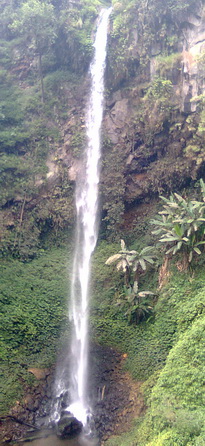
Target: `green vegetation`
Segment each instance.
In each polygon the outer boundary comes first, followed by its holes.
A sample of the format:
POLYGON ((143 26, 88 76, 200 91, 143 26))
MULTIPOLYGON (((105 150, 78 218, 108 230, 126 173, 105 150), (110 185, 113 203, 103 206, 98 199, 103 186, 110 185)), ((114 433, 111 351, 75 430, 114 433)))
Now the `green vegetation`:
POLYGON ((56 156, 56 150, 62 143, 62 135, 65 123, 73 121, 69 131, 70 138, 67 143, 71 150, 72 156, 78 158, 84 147, 84 124, 81 113, 82 90, 84 96, 84 90, 82 78, 88 67, 92 54, 92 44, 91 33, 100 3, 96 0, 83 0, 73 5, 64 2, 31 0, 24 0, 16 2, 2 2, 0 6, 0 101, 1 191, 0 195, 2 219, 1 237, 3 241, 1 251, 4 255, 10 253, 24 260, 34 258, 45 234, 52 228, 55 233, 72 224, 73 218, 73 183, 68 180, 67 167, 64 163, 61 154, 56 156), (51 192, 47 181, 54 173, 57 178, 51 192), (43 205, 37 198, 39 193, 44 195, 43 205))
POLYGON ((149 291, 144 291, 138 292, 140 275, 146 271, 148 265, 154 265, 154 259, 153 257, 155 249, 150 246, 143 248, 140 252, 135 250, 127 250, 124 240, 121 240, 121 250, 118 254, 114 254, 106 260, 105 264, 110 265, 117 262, 116 267, 118 271, 122 270, 124 274, 124 289, 118 297, 117 302, 122 307, 126 309, 125 314, 128 318, 128 322, 138 324, 142 320, 146 318, 150 313, 152 309, 149 299, 153 293, 149 291))
MULTIPOLYGON (((192 264, 192 269, 184 273, 179 261, 169 265, 169 278, 167 284, 156 294, 157 270, 153 271, 150 281, 150 274, 141 277, 141 285, 147 290, 147 282, 153 295, 134 290, 135 281, 132 286, 124 285, 124 276, 127 272, 127 265, 132 266, 136 252, 140 250, 135 243, 134 249, 128 251, 123 240, 120 253, 107 257, 105 256, 116 251, 116 245, 108 245, 102 243, 95 254, 93 290, 94 296, 91 319, 93 336, 103 344, 113 345, 120 351, 129 354, 124 367, 132 373, 135 379, 144 381, 143 388, 147 406, 146 414, 134 422, 132 430, 124 435, 108 440, 108 446, 131 446, 179 445, 183 446, 200 445, 204 443, 204 402, 205 394, 202 388, 204 360, 205 282, 204 257, 203 252, 200 258, 189 255, 189 260, 192 264), (109 272, 107 276, 105 272, 106 264, 112 269, 113 275, 109 272), (127 325, 127 316, 129 321, 138 325, 127 325), (117 273, 113 268, 117 261, 117 273), (121 268, 124 272, 120 273, 121 268)), ((204 202, 188 198, 184 199, 178 194, 174 194, 170 199, 163 198, 164 210, 159 213, 162 223, 156 231, 155 235, 159 235, 167 217, 171 229, 173 224, 185 224, 187 233, 187 238, 195 235, 199 242, 198 236, 203 238, 204 230, 204 202)), ((164 240, 164 244, 173 243, 175 251, 179 251, 178 260, 180 260, 181 245, 176 249, 178 241, 173 235, 172 240, 164 240)), ((204 183, 200 179, 201 193, 204 198, 204 183)), ((126 275, 125 285, 128 279, 126 275)))
POLYGON ((159 73, 160 77, 164 78, 169 79, 169 77, 172 77, 173 71, 173 70, 177 70, 177 73, 180 74, 180 64, 182 57, 181 53, 172 53, 168 55, 162 55, 158 56, 156 60, 157 68, 157 72, 159 73))
POLYGON ((41 367, 46 367, 50 366, 54 363, 59 343, 61 331, 67 330, 67 297, 69 286, 67 279, 68 261, 68 253, 59 248, 48 252, 42 252, 38 259, 34 260, 30 263, 22 263, 17 260, 5 260, 1 262, 1 323, 1 358, 3 362, 1 380, 1 393, 3 396, 1 404, 1 412, 10 407, 22 392, 22 386, 28 379, 29 374, 26 369, 30 366, 41 367))
MULTIPOLYGON (((177 0, 114 0, 109 33, 106 80, 107 108, 106 115, 112 122, 107 136, 105 122, 103 142, 102 181, 100 187, 102 210, 102 221, 99 244, 93 257, 91 314, 90 325, 92 339, 104 345, 109 345, 128 356, 123 365, 137 381, 144 381, 143 389, 147 410, 144 416, 133 422, 133 429, 119 438, 112 438, 107 442, 108 446, 201 446, 205 444, 203 376, 204 348, 205 273, 204 250, 204 184, 201 180, 202 194, 192 187, 195 181, 203 175, 205 158, 204 145, 205 117, 203 92, 191 100, 196 106, 196 113, 181 112, 180 88, 182 84, 181 57, 178 44, 182 35, 181 29, 187 14, 196 12, 202 2, 191 0, 183 1, 177 0), (160 247, 158 259, 153 263, 153 247, 156 243, 160 247), (162 280, 164 248, 166 252, 166 281, 162 280), (118 243, 122 237, 126 240, 116 258, 118 243), (127 98, 128 116, 124 118, 123 101, 127 98), (122 112, 123 120, 118 123, 118 113, 122 112), (152 234, 151 217, 156 227, 152 234), (158 195, 162 195, 163 205, 158 200, 158 195), (119 100, 119 109, 112 109, 119 100), (159 272, 162 281, 158 290, 159 272)), ((3 399, 1 408, 3 413, 22 395, 25 382, 33 385, 27 371, 28 367, 46 367, 53 364, 63 336, 69 336, 66 301, 69 287, 67 277, 69 255, 60 245, 67 246, 74 220, 74 180, 68 179, 68 170, 73 160, 77 163, 84 147, 85 133, 84 111, 87 85, 85 77, 92 55, 92 33, 101 3, 97 0, 80 0, 72 2, 61 0, 2 0, 0 7, 0 171, 1 175, 2 259, 1 307, 2 327, 1 336, 2 370, 1 383, 3 399)), ((198 78, 204 79, 204 53, 197 61, 198 78)))
POLYGON ((153 309, 153 300, 150 298, 155 294, 149 291, 144 291, 138 292, 138 283, 134 281, 134 285, 129 287, 124 287, 124 294, 123 291, 119 297, 118 296, 117 302, 125 312, 124 314, 128 317, 128 322, 131 324, 138 324, 149 317, 152 313, 153 309))
MULTIPOLYGON (((111 345, 123 353, 129 354, 125 366, 137 380, 147 379, 145 393, 148 397, 148 410, 144 421, 138 420, 134 433, 126 434, 126 440, 118 439, 116 444, 113 439, 110 444, 128 445, 137 443, 139 437, 142 445, 147 445, 149 441, 157 441, 170 436, 172 443, 177 436, 182 436, 185 446, 196 434, 203 439, 203 410, 201 406, 201 380, 203 352, 203 335, 205 300, 204 264, 201 256, 199 269, 196 263, 192 274, 181 273, 173 267, 169 282, 159 295, 158 300, 154 299, 154 312, 150 319, 137 325, 128 325, 124 309, 117 302, 123 287, 124 279, 123 274, 112 265, 108 268, 105 264, 106 260, 119 246, 105 242, 100 243, 94 255, 92 281, 93 298, 91 304, 91 332, 93 337, 103 344, 111 345), (190 419, 194 420, 190 426, 190 419), (155 432, 159 435, 157 439, 155 432)), ((61 249, 44 252, 30 263, 22 263, 17 260, 5 260, 2 264, 2 283, 1 288, 2 300, 3 342, 1 348, 4 360, 3 371, 7 377, 7 384, 3 381, 3 411, 22 393, 22 377, 24 383, 28 379, 27 366, 48 366, 53 363, 59 343, 60 332, 65 330, 67 317, 66 299, 68 290, 67 275, 67 253, 61 249)), ((156 290, 157 270, 141 277, 141 286, 146 289, 156 290)), ((135 245, 135 250, 140 249, 135 245)))
MULTIPOLYGON (((205 319, 203 317, 193 323, 191 327, 181 336, 167 358, 166 364, 160 375, 156 385, 154 386, 150 400, 150 410, 146 417, 146 431, 151 420, 151 426, 153 439, 148 445, 163 444, 172 444, 191 445, 203 444, 204 438, 205 417, 204 408, 204 390, 201 385, 203 378, 204 348, 203 347, 205 339, 205 319)), ((139 430, 139 436, 143 429, 143 425, 139 430)))
POLYGON ((165 203, 163 206, 163 210, 159 212, 158 218, 151 221, 157 228, 152 234, 160 235, 159 243, 165 244, 165 249, 169 248, 166 252, 166 254, 171 254, 175 255, 179 250, 183 253, 185 262, 191 262, 194 254, 202 255, 200 248, 204 245, 205 223, 205 206, 204 202, 205 198, 205 185, 202 179, 200 181, 203 201, 200 201, 185 199, 180 195, 176 193, 168 199, 161 197, 165 203))
MULTIPOLYGON (((120 284, 119 276, 112 277, 110 272, 106 281, 104 277, 106 265, 103 266, 102 257, 106 258, 106 247, 103 243, 96 252, 94 269, 95 273, 95 299, 92 313, 93 335, 99 339, 103 344, 113 345, 123 353, 129 354, 125 366, 137 380, 147 380, 144 384, 144 391, 148 408, 145 417, 137 420, 131 431, 124 436, 110 439, 108 444, 113 446, 117 445, 124 446, 141 444, 145 446, 158 444, 163 445, 199 445, 203 438, 204 427, 203 391, 201 386, 203 370, 204 354, 204 343, 205 279, 204 261, 201 257, 200 269, 196 262, 191 273, 181 273, 172 265, 169 281, 159 294, 158 299, 154 301, 154 314, 148 321, 142 322, 138 326, 131 325, 127 326, 127 319, 122 309, 116 302, 123 285, 123 277, 120 284)), ((155 290, 157 276, 155 272, 155 280, 151 282, 145 275, 144 281, 149 282, 149 289, 155 290)), ((116 250, 115 245, 112 250, 116 250)))
POLYGON ((102 214, 103 222, 104 236, 112 241, 116 241, 116 231, 119 239, 121 234, 121 225, 123 220, 124 210, 124 198, 126 182, 124 172, 124 164, 125 160, 124 145, 121 146, 112 144, 109 138, 104 138, 103 145, 102 182, 100 186, 100 194, 102 195, 103 209, 103 216, 102 214), (112 181, 114 177, 115 181, 112 181))
MULTIPOLYGON (((113 0, 113 24, 111 38, 109 55, 111 75, 113 82, 111 88, 113 89, 134 76, 150 63, 150 54, 152 46, 163 40, 162 48, 165 57, 169 57, 172 52, 177 50, 177 39, 180 22, 180 18, 185 14, 196 11, 199 7, 199 3, 192 0, 187 0, 185 3, 177 0, 171 0, 165 3, 163 0, 152 0, 148 2, 141 0, 113 0), (137 42, 137 48, 133 42, 133 33, 137 42)), ((163 75, 167 70, 166 66, 163 68, 163 75)), ((166 63, 170 63, 169 58, 166 63)))
POLYGON ((43 78, 42 67, 42 57, 45 52, 48 51, 48 47, 53 44, 56 37, 56 22, 54 14, 54 6, 47 1, 41 2, 38 0, 28 0, 22 4, 14 14, 14 18, 13 22, 10 26, 11 29, 22 34, 29 49, 34 51, 34 55, 38 55, 38 70, 41 87, 41 94, 42 102, 45 103, 45 95, 43 78))

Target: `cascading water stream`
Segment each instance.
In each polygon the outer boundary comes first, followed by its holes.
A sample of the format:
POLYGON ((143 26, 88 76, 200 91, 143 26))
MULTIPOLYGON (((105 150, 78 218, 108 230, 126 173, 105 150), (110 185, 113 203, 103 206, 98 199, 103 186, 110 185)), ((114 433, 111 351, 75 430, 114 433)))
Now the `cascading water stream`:
MULTIPOLYGON (((86 160, 85 170, 83 173, 83 178, 79 179, 76 190, 77 225, 71 291, 71 301, 69 317, 72 325, 72 335, 70 359, 70 384, 68 389, 65 379, 66 371, 62 370, 56 384, 56 397, 62 396, 65 392, 69 393, 70 398, 70 403, 66 410, 70 411, 85 427, 90 414, 89 399, 87 392, 88 352, 88 319, 90 264, 91 256, 96 244, 98 231, 97 217, 98 209, 98 194, 99 172, 100 148, 100 133, 103 114, 104 73, 105 67, 107 35, 107 31, 109 16, 111 12, 111 8, 101 11, 98 22, 94 46, 94 57, 90 68, 91 82, 90 96, 88 106, 86 118, 86 129, 87 137, 86 160)), ((55 408, 54 420, 58 420, 60 416, 59 403, 55 408)))

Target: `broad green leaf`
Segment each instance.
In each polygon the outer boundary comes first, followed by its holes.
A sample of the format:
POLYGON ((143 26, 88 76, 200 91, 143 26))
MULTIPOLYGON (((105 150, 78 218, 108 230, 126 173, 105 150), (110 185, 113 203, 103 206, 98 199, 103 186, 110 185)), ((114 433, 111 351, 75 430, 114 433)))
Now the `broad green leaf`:
POLYGON ((178 225, 175 225, 174 228, 174 230, 178 237, 182 237, 184 232, 183 228, 178 225))
POLYGON ((175 255, 178 250, 177 245, 176 245, 173 250, 173 255, 175 255))
POLYGON ((129 265, 131 265, 135 260, 136 256, 130 255, 128 254, 126 257, 126 259, 129 265))
POLYGON ((136 294, 138 290, 138 281, 135 280, 134 282, 133 289, 134 293, 136 294))
POLYGON ((119 254, 116 254, 108 258, 105 263, 107 265, 109 265, 115 262, 121 258, 121 254, 117 253, 119 254))
POLYGON ((153 234, 158 235, 164 230, 162 228, 151 232, 153 234))
POLYGON ((166 251, 166 254, 173 253, 174 249, 174 247, 172 247, 166 251))
POLYGON ((178 201, 185 203, 186 203, 186 202, 181 195, 180 195, 176 193, 174 193, 175 197, 179 200, 178 201))
POLYGON ((195 252, 199 255, 201 255, 201 252, 199 248, 195 247, 193 248, 195 252))
POLYGON ((187 236, 189 237, 191 235, 192 229, 191 227, 190 227, 187 232, 187 236))
POLYGON ((151 220, 151 222, 149 223, 153 224, 160 225, 164 226, 164 222, 160 220, 151 220))
POLYGON ((146 256, 144 256, 144 260, 149 263, 152 264, 154 264, 154 260, 150 257, 146 256))
POLYGON ((142 249, 140 254, 144 254, 145 253, 150 252, 150 253, 154 251, 156 249, 152 246, 148 246, 142 249))
POLYGON ((141 291, 143 292, 139 292, 138 295, 140 297, 144 297, 150 295, 154 295, 154 293, 150 291, 141 291))
POLYGON ((126 249, 126 247, 125 243, 123 239, 121 239, 121 249, 124 250, 126 249))
POLYGON ((177 249, 180 250, 182 246, 183 242, 181 241, 177 243, 177 249))
POLYGON ((140 259, 139 262, 144 272, 145 270, 146 272, 146 265, 144 260, 142 259, 140 259))
POLYGON ((178 238, 173 236, 168 237, 162 238, 158 241, 163 242, 169 242, 178 241, 178 238))
POLYGON ((139 262, 137 261, 135 261, 132 266, 132 268, 133 272, 137 271, 138 266, 139 262))
POLYGON ((170 203, 169 206, 173 208, 179 208, 179 205, 178 204, 173 202, 174 203, 170 203))

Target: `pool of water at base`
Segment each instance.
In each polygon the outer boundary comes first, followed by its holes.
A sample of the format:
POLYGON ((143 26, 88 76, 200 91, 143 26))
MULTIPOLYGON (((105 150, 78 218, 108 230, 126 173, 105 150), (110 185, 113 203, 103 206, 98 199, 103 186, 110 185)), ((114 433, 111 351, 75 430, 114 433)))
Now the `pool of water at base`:
POLYGON ((82 435, 79 436, 74 438, 62 440, 55 435, 50 435, 44 438, 41 438, 30 441, 26 441, 23 443, 16 443, 16 446, 67 446, 99 446, 99 440, 96 438, 87 438, 82 435))

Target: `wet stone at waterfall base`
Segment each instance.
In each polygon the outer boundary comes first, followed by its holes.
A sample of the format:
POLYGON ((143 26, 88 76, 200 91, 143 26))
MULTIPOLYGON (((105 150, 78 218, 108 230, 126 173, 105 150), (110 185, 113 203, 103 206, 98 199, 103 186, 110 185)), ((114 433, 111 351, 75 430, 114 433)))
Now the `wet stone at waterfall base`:
MULTIPOLYGON (((120 354, 111 348, 91 343, 89 351, 89 366, 90 364, 88 389, 91 400, 91 404, 93 416, 92 420, 93 424, 91 436, 87 436, 83 433, 79 435, 72 435, 71 438, 63 439, 57 437, 55 425, 48 427, 48 421, 52 397, 51 392, 53 380, 53 371, 50 372, 50 376, 45 379, 45 384, 42 388, 43 382, 39 382, 39 387, 36 388, 32 398, 33 404, 28 407, 19 407, 19 411, 16 416, 34 425, 32 430, 23 425, 17 425, 12 421, 2 426, 2 439, 11 439, 16 441, 15 445, 19 444, 17 439, 21 439, 21 445, 34 446, 98 446, 111 436, 115 434, 119 434, 119 429, 129 429, 133 414, 139 413, 143 413, 144 407, 143 399, 139 392, 138 387, 136 390, 136 384, 131 383, 126 374, 122 372, 122 367, 124 363, 124 357, 120 354), (40 395, 40 391, 42 395, 39 407, 36 411, 36 395, 40 395), (133 392, 130 394, 132 387, 136 396, 136 403, 133 402, 133 392)), ((68 402, 64 401, 65 406, 62 409, 62 415, 68 402)))
POLYGON ((72 436, 81 432, 83 428, 83 424, 79 421, 69 412, 64 411, 66 412, 62 413, 60 418, 56 426, 57 436, 63 439, 72 436))

